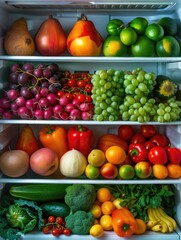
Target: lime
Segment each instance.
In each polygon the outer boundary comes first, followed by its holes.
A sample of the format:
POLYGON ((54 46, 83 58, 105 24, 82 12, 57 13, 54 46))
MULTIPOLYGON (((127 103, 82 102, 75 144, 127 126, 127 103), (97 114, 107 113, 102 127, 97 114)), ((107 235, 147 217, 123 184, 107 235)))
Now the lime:
POLYGON ((108 36, 105 40, 103 44, 103 52, 104 56, 113 56, 117 57, 124 56, 127 54, 127 48, 121 41, 119 36, 108 36))
POLYGON ((126 27, 128 28, 124 28, 121 32, 120 35, 120 39, 123 44, 127 46, 129 46, 135 43, 137 39, 137 34, 134 29, 130 28, 132 27, 126 27))
POLYGON ((115 35, 119 36, 120 34, 120 33, 124 27, 124 24, 122 20, 118 19, 113 19, 109 21, 106 27, 106 29, 109 35, 113 35, 117 36, 115 35))
POLYGON ((179 43, 175 37, 171 36, 165 36, 165 37, 161 39, 161 40, 157 42, 156 47, 156 51, 158 56, 161 57, 177 57, 181 54, 180 53, 181 48, 179 43))
POLYGON ((145 31, 145 35, 149 38, 154 41, 158 41, 162 39, 164 35, 164 30, 162 26, 156 23, 153 23, 149 25, 148 26, 145 31))
POLYGON ((177 34, 178 28, 177 22, 176 20, 169 17, 165 17, 161 18, 158 22, 158 24, 159 24, 163 27, 165 34, 166 35, 171 35, 173 36, 177 34))
POLYGON ((129 23, 129 26, 134 29, 137 33, 138 34, 143 35, 147 26, 148 26, 148 22, 147 19, 146 19, 142 17, 138 17, 134 19, 129 23))
POLYGON ((144 36, 139 36, 136 42, 136 43, 131 46, 131 52, 132 56, 137 57, 151 57, 155 56, 155 42, 143 35, 144 36))

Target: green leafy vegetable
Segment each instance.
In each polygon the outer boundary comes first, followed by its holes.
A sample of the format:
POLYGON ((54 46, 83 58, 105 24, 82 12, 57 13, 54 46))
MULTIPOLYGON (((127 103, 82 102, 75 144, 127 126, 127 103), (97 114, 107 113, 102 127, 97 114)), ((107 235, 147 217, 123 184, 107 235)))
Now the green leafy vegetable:
POLYGON ((150 205, 154 208, 162 206, 169 215, 173 216, 174 214, 173 209, 175 204, 173 200, 173 197, 174 193, 170 185, 165 185, 149 184, 145 185, 141 184, 131 184, 129 185, 115 185, 107 186, 107 185, 104 187, 108 187, 116 198, 118 197, 122 198, 123 202, 122 200, 120 204, 123 208, 127 206, 136 218, 140 218, 144 220, 145 222, 148 218, 147 213, 147 209, 150 205))

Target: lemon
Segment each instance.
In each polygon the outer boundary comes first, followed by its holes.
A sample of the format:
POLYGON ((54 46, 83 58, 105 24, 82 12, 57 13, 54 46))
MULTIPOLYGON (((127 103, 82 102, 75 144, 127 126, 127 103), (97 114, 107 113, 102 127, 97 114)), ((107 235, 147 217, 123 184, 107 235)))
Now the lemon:
POLYGON ((161 57, 178 57, 180 54, 180 49, 181 51, 180 45, 176 38, 172 36, 165 36, 165 37, 161 39, 161 40, 157 42, 156 47, 156 51, 158 56, 161 57))
POLYGON ((172 36, 176 35, 178 31, 178 27, 177 22, 176 20, 169 17, 165 17, 161 18, 158 22, 158 24, 160 24, 163 28, 166 36, 167 35, 172 35, 172 36))
POLYGON ((131 46, 131 52, 132 56, 137 57, 154 57, 155 55, 156 50, 155 47, 155 42, 143 35, 144 36, 139 36, 136 42, 136 43, 131 46))
POLYGON ((118 57, 125 56, 127 53, 127 48, 121 41, 119 36, 108 36, 105 40, 103 44, 103 52, 104 56, 118 57))
POLYGON ((162 26, 156 23, 151 23, 153 24, 149 24, 145 31, 145 35, 149 38, 154 41, 158 41, 162 39, 164 35, 164 30, 162 26))
POLYGON ((137 34, 134 29, 130 28, 132 27, 126 27, 128 28, 124 28, 121 32, 120 35, 120 39, 123 44, 127 46, 129 46, 135 43, 137 39, 137 34))
POLYGON ((130 27, 134 29, 137 33, 137 34, 142 35, 144 34, 145 30, 148 25, 148 23, 147 19, 146 19, 142 17, 136 17, 138 18, 134 18, 129 24, 130 27))
POLYGON ((104 231, 103 227, 99 224, 96 224, 91 227, 89 232, 91 236, 96 237, 94 238, 99 238, 103 236, 104 235, 104 231))

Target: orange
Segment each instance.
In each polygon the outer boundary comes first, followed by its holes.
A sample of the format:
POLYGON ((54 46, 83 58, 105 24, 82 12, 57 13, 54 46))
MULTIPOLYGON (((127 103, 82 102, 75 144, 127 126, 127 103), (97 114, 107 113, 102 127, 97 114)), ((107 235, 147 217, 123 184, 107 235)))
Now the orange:
POLYGON ((136 232, 135 230, 134 234, 139 235, 144 234, 146 230, 146 223, 141 219, 136 219, 137 225, 136 232))
POLYGON ((111 215, 113 211, 115 208, 114 204, 112 203, 114 202, 108 201, 104 201, 106 202, 102 203, 101 208, 102 213, 104 214, 111 215))
POLYGON ((180 178, 181 176, 181 166, 176 164, 169 163, 167 166, 168 172, 168 177, 173 178, 180 178))
POLYGON ((102 214, 101 208, 100 205, 96 204, 93 204, 92 208, 89 210, 92 214, 94 217, 95 218, 99 218, 102 214))
POLYGON ((110 201, 110 200, 112 197, 112 195, 109 189, 107 188, 103 188, 105 187, 98 189, 96 194, 97 196, 97 200, 102 203, 106 201, 110 201))
POLYGON ((112 230, 113 226, 112 225, 112 217, 109 215, 103 215, 100 219, 100 224, 103 228, 104 230, 109 231, 107 230, 112 230))
POLYGON ((166 166, 164 165, 158 164, 154 164, 152 168, 153 172, 153 176, 158 179, 164 179, 168 177, 168 170, 166 166))
POLYGON ((126 159, 126 153, 124 149, 118 146, 113 146, 109 147, 106 151, 105 154, 107 161, 113 164, 119 164, 123 163, 126 159))
POLYGON ((180 45, 178 41, 175 37, 171 36, 164 36, 161 40, 156 43, 156 51, 158 56, 161 57, 178 57, 180 54, 180 45))
POLYGON ((130 27, 134 29, 137 33, 138 34, 142 35, 143 34, 144 34, 146 28, 148 24, 148 23, 147 19, 146 19, 142 17, 137 17, 133 19, 129 24, 130 27))
POLYGON ((97 238, 102 237, 104 233, 103 227, 99 224, 96 224, 92 226, 89 231, 90 235, 97 238))

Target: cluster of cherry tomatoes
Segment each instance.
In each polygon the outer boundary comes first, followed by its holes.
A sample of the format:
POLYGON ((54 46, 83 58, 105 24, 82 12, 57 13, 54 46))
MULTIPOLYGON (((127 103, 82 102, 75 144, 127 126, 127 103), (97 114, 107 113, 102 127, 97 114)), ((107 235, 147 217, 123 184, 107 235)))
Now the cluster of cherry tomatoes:
POLYGON ((45 234, 51 233, 54 236, 59 236, 61 234, 65 234, 63 235, 69 236, 71 234, 71 230, 68 228, 66 228, 66 225, 64 219, 60 216, 56 217, 52 216, 47 217, 49 218, 44 218, 44 225, 42 229, 42 232, 45 234))

